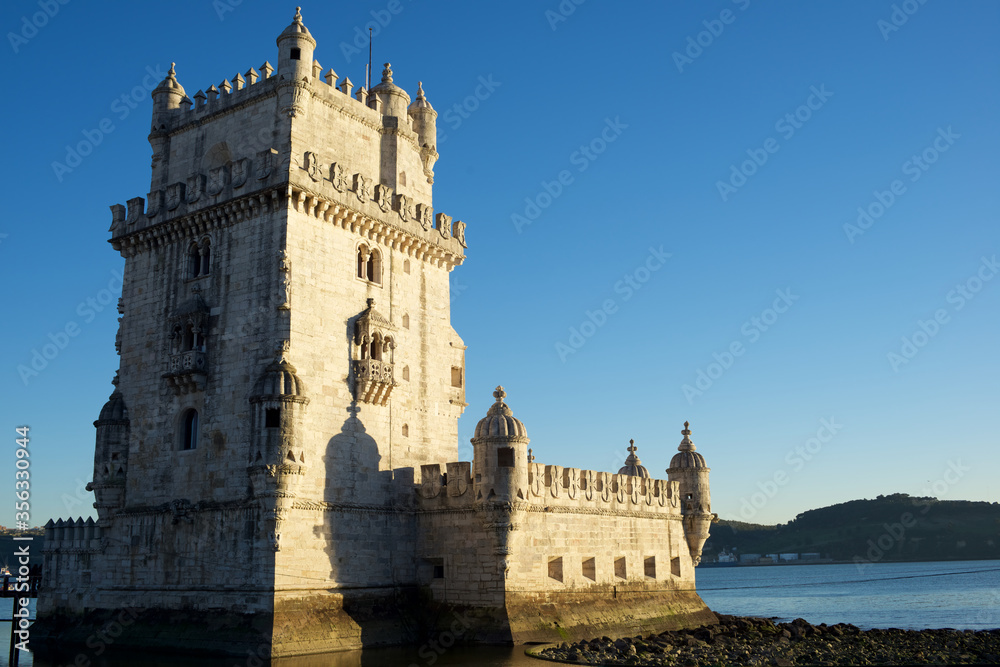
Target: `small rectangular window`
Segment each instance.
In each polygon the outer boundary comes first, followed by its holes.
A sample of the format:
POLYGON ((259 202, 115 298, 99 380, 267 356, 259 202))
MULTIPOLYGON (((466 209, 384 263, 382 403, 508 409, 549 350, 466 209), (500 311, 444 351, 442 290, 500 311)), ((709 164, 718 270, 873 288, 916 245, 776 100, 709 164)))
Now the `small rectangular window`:
POLYGON ((615 558, 614 564, 615 576, 620 579, 627 579, 626 561, 626 557, 615 558))
POLYGON ((497 463, 498 467, 502 467, 513 468, 515 464, 515 453, 513 448, 508 447, 497 448, 497 463))
POLYGON ((656 568, 655 557, 648 557, 644 559, 644 574, 646 578, 656 579, 656 568))
POLYGON ((280 428, 281 413, 280 408, 268 408, 265 412, 265 428, 280 428))
POLYGON ((459 367, 452 367, 451 372, 451 380, 452 386, 460 388, 463 386, 462 369, 459 367))
POLYGON ((290 58, 293 60, 300 60, 301 52, 299 48, 291 48, 290 53, 290 58))
POLYGON ((582 573, 584 577, 592 581, 596 581, 596 559, 592 557, 583 560, 582 565, 582 573))
POLYGON ((444 579, 444 565, 443 564, 439 565, 433 565, 433 579, 444 579))
POLYGON ((557 557, 555 558, 550 558, 548 565, 548 577, 561 582, 563 581, 563 562, 562 557, 557 557))

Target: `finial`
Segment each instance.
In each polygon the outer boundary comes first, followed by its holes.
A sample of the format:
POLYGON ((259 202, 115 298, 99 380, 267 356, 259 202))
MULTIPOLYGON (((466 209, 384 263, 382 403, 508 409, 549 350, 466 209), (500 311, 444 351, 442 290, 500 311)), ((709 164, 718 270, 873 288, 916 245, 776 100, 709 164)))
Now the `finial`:
POLYGON ((637 449, 634 445, 634 439, 630 439, 630 445, 627 449, 630 453, 630 454, 634 455, 637 450, 637 449))
POLYGON ((175 64, 176 63, 172 62, 168 72, 168 78, 172 78, 171 79, 175 78, 176 74, 175 69, 175 64))
POLYGON ((276 348, 276 361, 280 364, 287 363, 287 354, 290 349, 290 340, 284 339, 280 340, 276 348))
POLYGON ((382 75, 382 83, 393 83, 391 64, 387 62, 388 63, 384 63, 384 69, 382 75))
POLYGON ((425 96, 424 92, 422 88, 422 82, 418 80, 418 89, 416 97, 417 100, 425 100, 425 96))
POLYGON ((375 303, 375 299, 370 297, 367 300, 367 304, 368 308, 374 308, 375 303))
POLYGON ((532 450, 530 447, 528 450, 528 455, 527 459, 528 463, 530 463, 534 462, 535 458, 533 455, 532 450))
POLYGON ((689 429, 689 422, 687 421, 685 421, 684 425, 685 429, 689 429))
POLYGON ((507 395, 502 386, 498 386, 492 395, 496 398, 496 403, 503 403, 503 400, 507 395))
POLYGON ((296 11, 293 20, 294 23, 302 24, 302 18, 300 10, 301 10, 301 7, 296 7, 296 11))

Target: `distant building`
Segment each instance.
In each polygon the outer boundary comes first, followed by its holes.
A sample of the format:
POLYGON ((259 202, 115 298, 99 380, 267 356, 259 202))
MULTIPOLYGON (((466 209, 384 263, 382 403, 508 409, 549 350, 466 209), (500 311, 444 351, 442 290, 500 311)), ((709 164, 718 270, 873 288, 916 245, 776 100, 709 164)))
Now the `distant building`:
POLYGON ((780 561, 784 562, 793 561, 798 561, 799 557, 798 553, 783 553, 779 555, 780 561))
POLYGON ((813 560, 821 558, 821 553, 809 552, 807 553, 801 553, 801 560, 813 560))
POLYGON ((759 563, 761 560, 761 555, 753 553, 744 553, 739 556, 740 562, 750 564, 755 563, 759 563))

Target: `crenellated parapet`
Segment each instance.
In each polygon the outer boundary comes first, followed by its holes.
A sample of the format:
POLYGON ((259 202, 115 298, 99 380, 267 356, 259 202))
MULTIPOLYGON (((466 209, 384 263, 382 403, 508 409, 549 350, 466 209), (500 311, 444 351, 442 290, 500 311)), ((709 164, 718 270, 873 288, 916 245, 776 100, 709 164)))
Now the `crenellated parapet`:
POLYGON ((75 520, 71 519, 54 521, 50 519, 44 526, 44 543, 43 552, 68 554, 97 553, 102 552, 102 527, 91 518, 84 520, 79 517, 75 520))

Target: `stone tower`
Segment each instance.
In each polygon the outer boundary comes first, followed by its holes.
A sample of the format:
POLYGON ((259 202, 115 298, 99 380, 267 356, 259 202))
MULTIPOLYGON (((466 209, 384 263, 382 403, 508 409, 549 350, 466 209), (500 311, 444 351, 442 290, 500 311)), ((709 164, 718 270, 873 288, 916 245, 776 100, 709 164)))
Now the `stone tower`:
POLYGON ((462 641, 517 643, 611 634, 619 637, 716 621, 694 589, 694 566, 708 530, 708 469, 689 441, 671 465, 670 480, 652 479, 634 453, 619 474, 535 462, 524 425, 514 417, 502 386, 475 432, 473 461, 457 461, 457 421, 465 407, 465 345, 450 324, 449 272, 464 261, 465 224, 432 210, 437 116, 419 83, 414 101, 395 81, 389 63, 370 92, 321 67, 314 54, 317 44, 298 12, 277 38, 277 70, 268 62, 188 96, 174 68, 153 92, 151 183, 148 195, 112 206, 111 245, 126 258, 117 347, 121 358, 114 391, 98 418, 93 481, 98 521, 60 520, 46 526, 44 581, 32 647, 85 647, 111 622, 124 628, 114 648, 212 651, 263 658, 424 640, 461 625, 462 641))
POLYGON ((413 578, 414 562, 393 552, 416 540, 412 514, 390 519, 386 509, 412 502, 413 469, 430 460, 456 459, 458 419, 465 407, 464 343, 450 324, 449 272, 464 261, 465 224, 433 210, 432 187, 436 154, 436 114, 420 88, 413 104, 386 64, 381 83, 368 92, 315 61, 316 43, 298 12, 277 38, 277 69, 267 62, 189 96, 173 67, 152 93, 150 193, 112 207, 111 245, 126 258, 119 337, 120 366, 114 393, 99 418, 93 483, 100 526, 80 545, 88 559, 78 575, 69 575, 69 550, 57 547, 76 532, 52 526, 48 578, 54 588, 40 607, 41 614, 148 606, 153 591, 172 589, 171 601, 158 600, 155 608, 231 609, 272 616, 280 627, 283 610, 334 584, 378 592, 413 578), (212 553, 220 568, 200 568, 192 551, 212 553))

